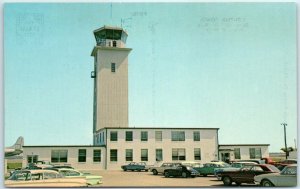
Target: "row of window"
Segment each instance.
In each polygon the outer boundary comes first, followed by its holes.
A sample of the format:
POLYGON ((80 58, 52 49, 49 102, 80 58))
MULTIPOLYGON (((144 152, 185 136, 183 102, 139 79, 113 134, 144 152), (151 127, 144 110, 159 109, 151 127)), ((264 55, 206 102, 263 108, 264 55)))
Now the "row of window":
MULTIPOLYGON (((262 157, 261 148, 249 148, 250 159, 261 159, 262 157)), ((240 150, 240 148, 234 148, 234 155, 235 159, 241 159, 240 150)))
MULTIPOLYGON (((186 160, 186 150, 183 148, 173 148, 172 151, 172 160, 176 161, 177 160, 186 160)), ((118 160, 118 149, 111 149, 110 152, 110 161, 113 162, 117 162, 118 160)), ((133 149, 125 149, 125 161, 133 161, 133 149)), ((141 149, 140 154, 140 161, 148 161, 148 149, 141 149)), ((155 155, 156 161, 163 161, 163 149, 156 149, 155 151, 155 155)), ((199 148, 194 148, 194 160, 201 160, 201 149, 199 148)))
MULTIPOLYGON (((68 150, 52 150, 51 153, 51 162, 54 163, 67 162, 68 156, 68 150)), ((86 155, 87 157, 86 149, 79 149, 78 152, 78 162, 86 162, 86 155)), ((97 149, 93 150, 93 162, 101 162, 101 151, 100 149, 97 149)))
MULTIPOLYGON (((185 141, 185 131, 172 131, 171 134, 171 140, 174 141, 185 141)), ((110 131, 110 141, 118 141, 118 131, 110 131)), ((125 141, 133 141, 133 131, 125 131, 125 141)), ((143 141, 148 141, 148 131, 141 131, 140 136, 140 140, 143 141)), ((162 141, 162 131, 155 131, 155 140, 158 141, 162 141)), ((193 134, 193 140, 196 141, 200 141, 200 131, 194 131, 193 134)), ((100 136, 100 141, 101 139, 101 134, 100 136)))
MULTIPOLYGON (((68 156, 68 150, 52 150, 51 153, 51 162, 54 163, 67 162, 68 156)), ((186 150, 183 148, 173 148, 172 151, 172 160, 186 160, 186 150)), ((262 157, 261 152, 261 148, 249 148, 250 159, 259 159, 262 157)), ((86 149, 79 149, 78 152, 78 162, 86 162, 86 159, 87 153, 86 149)), ((94 149, 93 152, 93 162, 101 162, 101 150, 99 149, 94 149)), ((114 162, 118 161, 118 150, 116 149, 111 149, 110 152, 110 161, 114 162)), ((125 149, 125 161, 133 161, 133 149, 125 149)), ((140 161, 148 161, 148 149, 141 149, 140 154, 140 161)), ((163 161, 163 149, 156 149, 155 151, 156 161, 163 161)), ((201 160, 201 149, 199 148, 194 148, 194 160, 201 160)), ((38 157, 37 155, 30 155, 32 156, 27 156, 27 159, 28 163, 35 162, 37 161, 38 157)), ((235 159, 241 159, 240 150, 240 148, 235 148, 234 151, 234 155, 235 159)))

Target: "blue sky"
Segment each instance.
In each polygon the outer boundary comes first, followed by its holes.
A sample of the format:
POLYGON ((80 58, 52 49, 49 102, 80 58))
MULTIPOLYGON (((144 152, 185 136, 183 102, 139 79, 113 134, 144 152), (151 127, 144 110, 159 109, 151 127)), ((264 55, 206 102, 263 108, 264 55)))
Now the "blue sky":
POLYGON ((93 81, 90 77, 90 73, 93 69, 93 58, 89 55, 95 44, 93 30, 105 25, 122 26, 128 31, 127 46, 133 49, 129 56, 129 125, 147 127, 219 127, 219 144, 270 144, 270 152, 278 152, 284 145, 282 122, 287 122, 287 146, 294 146, 294 141, 297 137, 296 38, 296 5, 292 3, 198 3, 89 3, 83 4, 69 3, 45 4, 4 4, 4 82, 5 124, 4 133, 6 146, 13 144, 18 136, 24 136, 26 145, 92 144, 93 81))

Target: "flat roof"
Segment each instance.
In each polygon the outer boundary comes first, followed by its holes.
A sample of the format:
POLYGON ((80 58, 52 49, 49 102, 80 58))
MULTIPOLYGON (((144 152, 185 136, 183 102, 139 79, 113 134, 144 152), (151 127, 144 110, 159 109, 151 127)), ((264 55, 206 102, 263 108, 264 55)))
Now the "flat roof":
POLYGON ((219 147, 224 146, 270 146, 270 144, 219 144, 219 147))
POLYGON ((105 147, 105 145, 35 145, 29 146, 31 145, 25 145, 27 146, 23 146, 23 148, 26 147, 24 148, 29 147, 86 147, 84 148, 89 147, 105 147))
POLYGON ((189 127, 177 127, 179 128, 173 127, 107 127, 97 130, 97 132, 102 130, 109 129, 120 129, 124 130, 125 129, 127 130, 142 129, 159 130, 173 129, 174 130, 194 130, 198 129, 205 130, 219 130, 219 128, 205 128, 193 127, 195 128, 189 127))
POLYGON ((94 30, 93 33, 94 31, 94 33, 99 31, 102 30, 106 29, 113 30, 121 30, 127 34, 128 35, 126 31, 126 30, 123 29, 123 28, 115 26, 110 26, 104 25, 104 26, 94 30))

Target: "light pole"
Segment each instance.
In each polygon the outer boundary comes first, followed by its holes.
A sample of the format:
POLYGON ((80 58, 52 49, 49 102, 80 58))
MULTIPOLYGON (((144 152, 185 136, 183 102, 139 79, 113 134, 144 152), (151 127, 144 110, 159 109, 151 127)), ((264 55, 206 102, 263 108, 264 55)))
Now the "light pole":
POLYGON ((287 124, 286 123, 282 123, 280 124, 284 126, 284 134, 285 146, 286 160, 288 155, 287 149, 286 136, 286 128, 287 124))

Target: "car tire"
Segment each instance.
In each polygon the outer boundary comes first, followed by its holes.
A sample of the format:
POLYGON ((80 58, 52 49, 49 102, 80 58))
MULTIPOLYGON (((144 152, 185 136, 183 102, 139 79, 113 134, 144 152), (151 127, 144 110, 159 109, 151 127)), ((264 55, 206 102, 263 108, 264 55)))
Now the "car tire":
POLYGON ((126 167, 125 169, 124 167, 124 171, 127 171, 126 167))
POLYGON ((164 171, 164 176, 168 178, 169 176, 170 178, 169 172, 167 170, 165 173, 164 171))
POLYGON ((239 182, 235 182, 237 186, 240 186, 242 184, 239 182))
POLYGON ((157 175, 158 173, 158 171, 154 169, 155 170, 152 170, 153 175, 157 175))
POLYGON ((207 174, 203 174, 203 177, 207 177, 207 174))
POLYGON ((225 186, 230 186, 232 183, 232 181, 230 177, 228 176, 224 176, 226 177, 222 177, 224 178, 222 179, 225 186))
POLYGON ((186 177, 188 176, 186 172, 182 172, 182 175, 180 175, 184 178, 188 178, 186 177))
POLYGON ((268 180, 264 180, 261 182, 261 186, 266 187, 271 187, 275 185, 270 181, 268 180))

